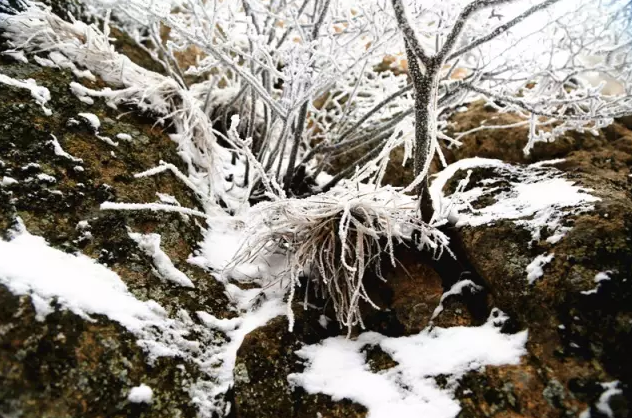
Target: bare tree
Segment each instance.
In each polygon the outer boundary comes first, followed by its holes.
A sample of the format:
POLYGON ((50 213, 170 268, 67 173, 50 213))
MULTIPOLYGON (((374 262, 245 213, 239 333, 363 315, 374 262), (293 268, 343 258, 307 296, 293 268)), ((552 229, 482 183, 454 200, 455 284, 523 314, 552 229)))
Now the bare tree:
MULTIPOLYGON (((167 2, 128 0, 114 3, 103 0, 103 17, 125 30, 162 65, 169 77, 168 84, 173 108, 162 113, 172 122, 185 113, 182 123, 196 160, 189 168, 205 178, 216 199, 227 200, 239 190, 237 201, 262 197, 266 190, 262 176, 280 184, 285 193, 304 193, 298 185, 306 176, 314 178, 326 171, 330 160, 361 147, 371 150, 305 193, 325 192, 344 179, 380 184, 391 151, 403 143, 412 154, 416 179, 407 190, 418 188, 424 220, 432 216, 426 181, 431 160, 441 153, 440 140, 456 146, 465 132, 450 138, 446 133, 446 117, 459 106, 482 96, 500 111, 517 113, 530 128, 526 152, 538 141, 551 141, 568 129, 598 129, 631 112, 630 66, 630 2, 625 0, 431 0, 421 3, 410 0, 358 0, 352 4, 343 0, 244 0, 238 1, 186 0, 173 10, 167 2), (232 115, 240 115, 238 143, 227 136, 232 115), (400 71, 385 70, 381 64, 389 57, 399 56, 400 71), (224 172, 225 159, 242 170, 224 172)), ((100 1, 89 2, 98 12, 100 1)), ((491 129, 499 126, 484 126, 475 129, 491 129)))

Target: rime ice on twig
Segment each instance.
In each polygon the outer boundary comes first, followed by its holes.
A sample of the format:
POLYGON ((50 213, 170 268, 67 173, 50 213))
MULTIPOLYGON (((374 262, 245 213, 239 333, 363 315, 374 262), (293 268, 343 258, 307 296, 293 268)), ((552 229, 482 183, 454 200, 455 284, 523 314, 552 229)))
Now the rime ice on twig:
POLYGON ((359 304, 362 300, 377 309, 365 290, 364 275, 370 268, 381 277, 379 268, 381 257, 386 255, 395 266, 394 249, 395 243, 403 240, 414 241, 418 248, 433 252, 437 258, 447 248, 448 238, 433 226, 421 222, 416 215, 414 199, 390 187, 376 189, 364 186, 366 190, 354 191, 343 188, 336 188, 327 193, 304 199, 286 199, 257 205, 252 211, 259 214, 256 221, 249 225, 252 238, 232 263, 238 264, 266 252, 279 252, 287 254, 289 262, 288 270, 277 280, 287 279, 289 288, 288 314, 291 329, 293 325, 291 306, 296 286, 300 286, 300 278, 306 275, 308 290, 312 288, 315 295, 332 300, 338 322, 347 327, 349 334, 355 325, 363 326, 359 304))

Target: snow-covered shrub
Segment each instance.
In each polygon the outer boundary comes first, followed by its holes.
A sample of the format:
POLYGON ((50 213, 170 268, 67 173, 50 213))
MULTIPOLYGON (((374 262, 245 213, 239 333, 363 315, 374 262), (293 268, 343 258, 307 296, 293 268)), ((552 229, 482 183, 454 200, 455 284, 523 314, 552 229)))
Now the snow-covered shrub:
POLYGON ((360 304, 364 303, 378 309, 367 294, 364 281, 365 273, 370 270, 383 280, 379 270, 383 255, 395 266, 394 245, 405 240, 421 249, 431 251, 437 257, 448 248, 448 238, 435 227, 423 223, 416 214, 416 203, 412 198, 391 187, 354 189, 338 186, 326 193, 302 199, 283 199, 254 206, 257 221, 249 226, 252 237, 233 262, 238 264, 251 260, 265 252, 281 252, 287 256, 288 270, 278 280, 289 279, 290 290, 288 309, 291 328, 293 323, 291 309, 295 288, 301 285, 301 278, 305 278, 305 307, 310 293, 332 302, 339 323, 347 327, 349 332, 358 324, 363 326, 360 304))
MULTIPOLYGON (((311 193, 326 190, 344 178, 353 177, 356 164, 364 173, 378 167, 374 182, 379 183, 391 150, 405 142, 414 162, 415 184, 424 186, 432 159, 441 153, 442 140, 450 146, 458 145, 460 136, 448 137, 446 118, 465 103, 483 97, 501 112, 516 113, 531 128, 525 153, 538 141, 551 141, 569 129, 598 129, 612 122, 614 118, 632 113, 632 96, 629 91, 632 36, 627 29, 632 7, 626 0, 449 0, 433 0, 421 3, 410 0, 307 0, 300 2, 252 0, 233 1, 205 0, 85 0, 89 11, 104 18, 104 30, 78 22, 64 22, 30 0, 22 0, 27 10, 17 15, 0 18, 14 48, 34 52, 54 51, 100 75, 119 90, 89 91, 75 85, 77 95, 106 97, 112 104, 129 101, 161 114, 177 127, 179 145, 199 188, 207 190, 210 202, 221 202, 233 213, 253 194, 261 194, 261 169, 251 176, 252 162, 243 148, 225 140, 232 115, 240 116, 239 132, 267 176, 276 180, 286 192, 311 193), (166 69, 167 77, 138 68, 111 48, 107 26, 111 21, 127 32, 166 69), (358 156, 343 173, 335 173, 331 182, 320 187, 300 188, 305 176, 317 176, 333 158, 361 146, 372 147, 368 154, 358 156), (395 60, 400 68, 384 70, 384 62, 395 60), (605 92, 599 80, 620 85, 605 92)), ((505 128, 488 124, 480 129, 505 128)), ((425 208, 430 197, 422 192, 425 208)))

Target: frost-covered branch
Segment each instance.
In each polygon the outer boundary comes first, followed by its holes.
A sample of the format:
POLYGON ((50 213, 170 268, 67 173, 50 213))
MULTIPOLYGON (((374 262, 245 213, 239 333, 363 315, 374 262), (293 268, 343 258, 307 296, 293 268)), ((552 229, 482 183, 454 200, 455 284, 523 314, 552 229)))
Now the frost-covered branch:
POLYGON ((288 313, 291 329, 293 325, 293 315, 291 309, 296 287, 305 287, 305 306, 311 291, 318 297, 331 301, 339 323, 347 328, 349 334, 356 325, 363 327, 360 303, 364 302, 379 310, 366 291, 365 276, 370 269, 382 280, 380 270, 381 256, 386 254, 391 264, 395 266, 394 245, 403 240, 415 243, 419 248, 431 251, 438 257, 447 250, 448 238, 434 227, 420 222, 415 213, 415 200, 389 187, 374 190, 358 191, 336 188, 327 193, 304 199, 286 199, 281 201, 261 204, 255 207, 256 214, 249 230, 253 237, 232 263, 238 264, 250 260, 262 254, 280 252, 287 255, 289 270, 286 276, 276 279, 287 280, 289 288, 288 313))

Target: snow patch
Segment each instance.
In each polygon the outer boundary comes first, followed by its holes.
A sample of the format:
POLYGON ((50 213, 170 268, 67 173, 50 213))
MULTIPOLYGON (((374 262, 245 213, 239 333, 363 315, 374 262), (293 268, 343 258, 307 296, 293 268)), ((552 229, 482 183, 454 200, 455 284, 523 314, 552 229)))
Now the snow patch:
MULTIPOLYGON (((118 146, 118 143, 114 142, 111 138, 99 135, 96 135, 98 138, 109 145, 116 147, 118 146)), ((111 152, 112 157, 116 158, 114 151, 111 152)))
POLYGON ((472 289, 472 292, 477 292, 483 289, 482 287, 476 284, 472 280, 466 279, 468 280, 461 280, 456 283, 446 292, 441 296, 439 304, 434 310, 432 315, 431 320, 435 319, 443 310, 444 308, 443 304, 446 299, 451 296, 456 295, 462 294, 463 290, 468 287, 472 289))
MULTIPOLYGON (((152 363, 159 357, 170 357, 179 358, 198 366, 203 376, 196 382, 192 382, 188 388, 202 418, 209 418, 226 410, 227 406, 222 397, 232 384, 232 372, 237 350, 246 334, 283 312, 282 294, 276 289, 267 289, 263 304, 255 306, 257 289, 242 291, 234 286, 228 288, 229 294, 236 302, 236 309, 243 315, 238 327, 229 333, 230 340, 226 341, 213 326, 197 324, 185 310, 176 311, 173 318, 169 317, 165 309, 153 300, 141 301, 132 295, 117 274, 86 256, 80 254, 72 255, 50 247, 43 238, 29 234, 19 219, 18 227, 13 231, 9 241, 0 240, 0 283, 17 295, 29 295, 36 311, 36 319, 41 320, 54 311, 52 303, 56 302, 62 309, 67 309, 88 321, 96 321, 91 315, 104 315, 123 326, 137 337, 137 344, 148 353, 147 362, 152 363), (191 334, 195 335, 195 340, 190 339, 191 334)), ((88 225, 80 222, 78 228, 84 229, 88 225)), ((208 320, 212 315, 202 315, 208 320)))
POLYGON ((71 82, 70 85, 71 92, 81 101, 86 104, 90 105, 94 104, 94 99, 87 94, 88 89, 80 84, 75 82, 71 82))
POLYGON ((208 313, 197 312, 198 317, 207 327, 225 332, 228 341, 222 348, 218 356, 221 360, 221 364, 216 371, 218 385, 210 387, 202 383, 192 389, 196 399, 208 408, 219 410, 226 406, 221 398, 233 385, 233 371, 235 366, 237 351, 246 335, 250 332, 264 325, 270 320, 285 313, 286 305, 283 299, 287 289, 282 282, 275 279, 286 266, 284 257, 259 256, 250 263, 235 265, 234 258, 250 236, 244 222, 235 217, 218 217, 207 231, 199 253, 188 260, 191 264, 211 270, 214 277, 225 286, 226 294, 233 303, 235 311, 239 313, 239 318, 231 319, 218 319, 208 313), (243 290, 228 280, 241 282, 254 283, 262 287, 243 290))
MULTIPOLYGON (((611 397, 622 394, 623 392, 619 387, 621 382, 617 381, 613 381, 611 382, 601 383, 602 388, 605 388, 604 392, 600 395, 599 399, 594 406, 595 409, 600 412, 599 417, 615 418, 614 412, 610 406, 609 402, 611 397)), ((583 411, 579 416, 579 418, 592 418, 593 416, 590 409, 583 411)))
POLYGON ((543 254, 538 256, 526 267, 527 277, 528 283, 531 285, 538 279, 543 276, 543 266, 551 262, 555 254, 552 253, 547 255, 543 254))
POLYGON ((0 181, 0 186, 8 186, 19 183, 18 182, 18 181, 11 177, 5 176, 0 181))
POLYGON ((596 287, 590 290, 586 291, 582 291, 579 293, 586 295, 590 295, 598 293, 600 286, 601 282, 611 280, 610 274, 613 272, 609 271, 605 271, 607 272, 601 272, 595 275, 594 280, 594 281, 597 285, 596 287))
POLYGON ((97 133, 100 127, 102 125, 98 116, 92 113, 80 113, 77 115, 85 119, 94 130, 97 133))
POLYGON ((53 145, 55 155, 63 157, 75 162, 80 163, 84 162, 81 158, 77 158, 71 155, 65 151, 63 149, 55 136, 56 135, 51 134, 52 140, 48 142, 53 145))
POLYGON ((23 51, 22 51, 8 50, 10 51, 5 51, 1 54, 9 57, 19 62, 23 63, 28 64, 29 62, 25 55, 23 51))
POLYGON ((74 63, 61 53, 57 51, 54 51, 49 54, 49 59, 58 67, 71 70, 76 77, 81 78, 85 78, 91 81, 96 82, 96 77, 88 70, 79 70, 74 63))
MULTIPOLYGON (((118 146, 118 143, 114 142, 111 138, 99 135, 99 129, 101 125, 100 120, 98 116, 92 113, 79 113, 78 116, 84 118, 92 128, 96 136, 101 140, 109 145, 116 147, 118 146)), ((112 151, 112 156, 115 157, 114 153, 112 151)))
POLYGON ((148 386, 144 384, 138 386, 131 389, 128 395, 127 400, 133 403, 142 403, 151 404, 153 395, 153 390, 148 386))
POLYGON ((619 381, 611 381, 613 382, 601 383, 602 386, 605 390, 600 396, 598 403, 596 405, 597 410, 598 410, 604 414, 609 418, 614 418, 614 413, 609 404, 609 401, 612 396, 623 393, 623 391, 618 388, 619 384, 619 381))
POLYGON ((36 169, 40 169, 41 168, 40 164, 32 162, 21 167, 21 170, 26 171, 32 168, 36 169))
POLYGON ((55 183, 57 182, 56 178, 50 175, 44 173, 40 173, 36 176, 39 181, 50 183, 55 183))
POLYGON ((165 281, 169 281, 178 285, 191 288, 195 287, 191 280, 182 272, 175 267, 170 259, 164 251, 160 248, 161 236, 155 233, 145 234, 128 232, 129 237, 136 242, 141 250, 148 256, 152 258, 155 267, 154 274, 158 277, 165 281))
POLYGON ((164 321, 164 311, 154 302, 141 302, 129 293, 126 286, 115 273, 84 255, 72 255, 49 247, 43 238, 29 234, 21 223, 14 233, 10 241, 0 240, 0 282, 9 288, 13 293, 21 295, 30 295, 38 301, 36 308, 38 319, 42 320, 50 310, 51 303, 56 300, 58 304, 87 320, 92 321, 91 314, 102 314, 120 323, 130 330, 137 332, 141 330, 147 322, 164 321))
POLYGON ((600 199, 587 193, 589 190, 577 186, 563 176, 563 172, 545 164, 525 166, 511 165, 498 160, 481 158, 476 157, 460 160, 450 165, 437 174, 430 188, 435 212, 455 221, 457 226, 478 226, 491 224, 500 220, 513 220, 515 224, 523 227, 531 232, 533 241, 538 241, 544 228, 548 229, 551 235, 546 242, 556 243, 571 229, 561 223, 567 216, 594 209, 592 204, 600 199), (478 187, 446 197, 443 193, 443 189, 450 179, 460 170, 469 170, 475 168, 492 168, 498 175, 499 181, 481 182, 478 187), (494 202, 482 208, 474 209, 471 204, 484 196, 493 196, 494 202), (497 184, 503 182, 502 188, 497 184))
POLYGON ((460 411, 459 403, 452 397, 459 378, 469 371, 476 370, 488 365, 518 364, 522 355, 526 353, 527 330, 510 336, 499 332, 503 316, 496 309, 487 323, 479 327, 459 327, 426 329, 419 334, 407 337, 391 338, 372 332, 363 333, 355 341, 341 337, 329 338, 315 345, 308 345, 297 351, 297 355, 307 361, 306 370, 301 373, 289 374, 288 379, 292 384, 303 387, 309 394, 324 393, 336 400, 346 398, 368 407, 368 418, 415 418, 423 416, 438 418, 454 418, 460 411), (362 349, 367 346, 379 347, 398 363, 395 367, 378 373, 371 372, 362 349), (440 375, 448 376, 448 386, 440 389, 433 378, 440 375))
POLYGON ((45 87, 37 85, 36 81, 32 79, 22 80, 15 79, 0 73, 0 83, 15 87, 29 90, 31 95, 42 108, 46 116, 52 115, 52 111, 44 105, 51 100, 50 91, 45 87))
POLYGON ((44 58, 34 54, 33 58, 37 64, 44 67, 55 68, 59 68, 53 61, 47 58, 44 58))

